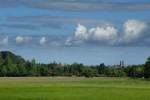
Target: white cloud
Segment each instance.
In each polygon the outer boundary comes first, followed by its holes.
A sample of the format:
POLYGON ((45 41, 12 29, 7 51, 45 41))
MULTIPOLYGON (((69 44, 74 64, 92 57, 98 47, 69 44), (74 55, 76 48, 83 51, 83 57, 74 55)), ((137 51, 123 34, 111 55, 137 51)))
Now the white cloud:
MULTIPOLYGON (((82 42, 85 41, 95 41, 99 42, 104 41, 108 43, 115 41, 117 37, 117 29, 113 26, 109 24, 106 24, 92 28, 91 28, 88 30, 84 25, 78 24, 78 25, 75 31, 74 35, 76 39, 74 40, 76 41, 83 40, 78 43, 78 44, 80 43, 84 43, 82 42)), ((66 43, 70 45, 72 40, 74 39, 68 38, 66 41, 66 43)))
POLYGON ((26 37, 21 36, 17 36, 15 39, 17 44, 26 43, 31 41, 32 39, 32 37, 24 36, 26 37))
POLYGON ((73 37, 68 37, 65 44, 70 45, 76 44, 80 44, 85 42, 89 42, 92 41, 97 42, 101 44, 114 45, 118 45, 130 43, 134 43, 136 41, 134 40, 139 41, 139 40, 144 38, 148 36, 149 36, 148 33, 147 28, 148 30, 148 24, 142 21, 133 19, 132 19, 125 21, 123 25, 123 31, 119 31, 118 33, 118 29, 113 26, 113 25, 106 23, 103 24, 99 26, 93 28, 87 29, 84 25, 78 24, 78 25, 74 33, 73 37), (121 34, 122 33, 124 34, 121 34), (76 43, 77 42, 79 43, 76 43))
POLYGON ((72 45, 73 38, 72 37, 68 37, 65 41, 65 45, 69 45, 68 46, 72 45))
POLYGON ((45 44, 47 40, 46 41, 46 37, 42 37, 39 42, 42 46, 43 45, 45 44))
POLYGON ((93 40, 100 41, 111 41, 116 39, 117 35, 117 29, 114 27, 110 25, 106 25, 102 26, 99 26, 95 28, 91 28, 89 31, 90 38, 91 36, 93 40))
POLYGON ((87 29, 84 25, 78 24, 77 29, 76 27, 75 34, 74 33, 75 37, 82 39, 87 39, 88 37, 87 29))
POLYGON ((23 43, 24 39, 22 36, 17 36, 15 40, 16 40, 16 43, 21 44, 19 43, 23 43))
POLYGON ((133 20, 128 20, 124 23, 123 28, 124 26, 124 34, 123 38, 127 41, 131 41, 132 39, 136 39, 140 37, 140 36, 144 34, 143 31, 145 31, 147 27, 147 24, 144 22, 137 20, 131 19, 133 20))
MULTIPOLYGON (((91 44, 106 45, 114 46, 115 44, 116 46, 123 45, 129 46, 127 45, 139 45, 137 44, 144 45, 149 44, 150 40, 149 29, 149 24, 148 24, 145 22, 139 20, 131 19, 124 22, 122 29, 121 28, 117 29, 116 27, 111 24, 105 23, 100 25, 96 27, 91 28, 87 28, 86 26, 79 24, 78 25, 75 29, 75 31, 73 35, 66 37, 58 38, 54 37, 56 38, 47 37, 43 36, 39 38, 40 37, 33 37, 33 39, 29 36, 17 36, 15 37, 15 41, 17 44, 30 43, 38 43, 42 45, 60 46, 65 45, 71 46, 72 45, 80 45, 85 43, 88 44, 88 43, 91 44), (121 31, 122 30, 124 31, 121 31)), ((9 43, 8 42, 8 37, 2 37, 1 36, 0 45, 9 43)), ((9 42, 10 41, 13 39, 9 38, 9 42)), ((14 43, 14 38, 13 41, 14 43)))
POLYGON ((3 38, 0 42, 0 45, 3 45, 8 44, 8 37, 3 38))

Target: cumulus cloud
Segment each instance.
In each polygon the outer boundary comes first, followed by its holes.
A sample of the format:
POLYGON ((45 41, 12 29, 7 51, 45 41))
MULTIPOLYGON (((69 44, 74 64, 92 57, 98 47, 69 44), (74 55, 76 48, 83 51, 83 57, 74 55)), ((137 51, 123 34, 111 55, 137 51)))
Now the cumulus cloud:
POLYGON ((45 44, 47 40, 46 37, 42 37, 39 42, 42 46, 43 45, 45 44))
POLYGON ((114 41, 117 37, 117 30, 113 25, 107 24, 106 24, 92 28, 88 29, 83 25, 79 24, 78 25, 74 33, 74 37, 71 37, 67 38, 66 43, 66 44, 70 45, 75 43, 78 44, 83 43, 84 41, 91 42, 89 41, 101 42, 110 43, 114 41))
POLYGON ((8 37, 3 38, 0 42, 0 45, 4 45, 8 44, 8 37))
POLYGON ((78 25, 75 30, 74 35, 72 37, 68 37, 65 42, 66 45, 70 45, 84 43, 95 42, 93 43, 97 42, 97 44, 112 45, 128 45, 135 44, 133 45, 145 43, 144 40, 150 40, 149 38, 148 29, 148 24, 146 22, 138 20, 132 19, 125 21, 123 25, 122 24, 123 31, 121 31, 111 24, 103 24, 93 28, 89 28, 89 30, 86 26, 79 24, 78 25), (140 42, 142 43, 139 43, 140 42))
POLYGON ((21 36, 17 36, 15 40, 16 40, 16 43, 22 43, 24 40, 25 39, 21 36))
POLYGON ((124 23, 123 28, 124 26, 124 34, 123 38, 127 41, 132 41, 130 40, 136 39, 142 36, 140 35, 143 35, 145 30, 146 30, 147 26, 147 24, 145 22, 132 19, 133 20, 128 20, 124 23))
POLYGON ((21 36, 17 36, 15 39, 16 43, 18 44, 30 42, 32 39, 32 37, 24 36, 26 37, 21 36))
POLYGON ((77 29, 76 27, 75 34, 74 33, 75 37, 82 39, 87 39, 88 37, 87 29, 84 25, 78 24, 77 29))
MULTIPOLYGON (((38 36, 33 37, 29 36, 16 36, 14 40, 14 37, 9 37, 9 41, 14 42, 17 44, 29 43, 32 45, 37 45, 38 42, 40 45, 55 46, 70 46, 86 44, 94 44, 101 46, 101 45, 112 46, 129 46, 133 45, 138 46, 140 45, 145 46, 149 45, 150 41, 150 36, 149 32, 150 29, 149 24, 143 21, 133 19, 129 19, 123 23, 122 27, 118 28, 112 24, 108 23, 101 24, 95 27, 93 27, 89 28, 84 25, 80 24, 77 25, 73 34, 66 37, 67 36, 42 36, 38 37, 38 36)), ((8 42, 8 37, 0 37, 0 45, 9 43, 8 42)))
POLYGON ((117 30, 114 26, 108 25, 102 25, 104 26, 99 26, 95 28, 91 28, 89 31, 90 38, 94 39, 92 40, 101 41, 109 41, 107 40, 112 41, 110 40, 115 40, 117 36, 117 30))

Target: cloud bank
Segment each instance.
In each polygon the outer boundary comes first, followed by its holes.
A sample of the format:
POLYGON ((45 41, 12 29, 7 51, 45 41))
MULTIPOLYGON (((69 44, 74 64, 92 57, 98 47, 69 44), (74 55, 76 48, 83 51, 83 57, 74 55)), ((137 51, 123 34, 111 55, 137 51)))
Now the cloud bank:
POLYGON ((99 25, 95 27, 86 27, 85 25, 79 24, 77 26, 75 29, 75 30, 72 35, 62 36, 48 36, 50 35, 44 36, 22 36, 8 37, 9 36, 3 37, 0 36, 1 42, 0 40, 0 45, 5 45, 10 43, 11 42, 15 44, 26 45, 24 44, 31 45, 36 45, 40 44, 42 47, 42 45, 51 46, 77 46, 86 44, 87 45, 109 46, 149 46, 150 40, 150 27, 149 23, 144 22, 144 21, 132 19, 129 19, 122 24, 122 28, 118 28, 114 25, 110 23, 106 23, 99 25))
POLYGON ((66 44, 70 45, 72 44, 76 44, 78 40, 79 41, 83 41, 79 43, 92 43, 94 42, 95 44, 102 45, 118 46, 125 45, 137 45, 139 44, 146 45, 150 42, 148 39, 150 38, 149 28, 150 28, 148 24, 145 22, 133 19, 132 19, 125 21, 123 25, 122 24, 123 31, 121 31, 114 26, 115 25, 108 24, 104 24, 96 27, 90 28, 89 29, 85 26, 80 24, 78 24, 77 28, 76 28, 73 36, 68 38, 66 41, 66 44), (144 42, 145 38, 146 39, 148 40, 147 43, 144 42))
POLYGON ((5 7, 14 7, 22 5, 27 7, 36 8, 52 10, 59 10, 76 11, 128 11, 145 10, 149 10, 150 8, 150 2, 143 2, 121 1, 116 1, 110 0, 112 1, 106 0, 108 1, 100 0, 0 0, 0 7, 4 8, 5 7))
POLYGON ((80 39, 84 41, 99 41, 97 42, 110 41, 108 42, 113 41, 116 39, 117 35, 117 30, 114 26, 107 24, 101 26, 93 27, 95 28, 90 28, 89 30, 84 26, 80 24, 79 23, 74 33, 74 38, 80 39))

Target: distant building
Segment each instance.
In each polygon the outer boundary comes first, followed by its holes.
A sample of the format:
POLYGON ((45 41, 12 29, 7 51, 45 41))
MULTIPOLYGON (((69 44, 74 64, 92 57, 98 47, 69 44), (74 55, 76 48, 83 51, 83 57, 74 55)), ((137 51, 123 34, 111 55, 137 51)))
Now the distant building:
POLYGON ((122 68, 126 67, 125 66, 123 59, 122 61, 121 59, 119 67, 122 68))

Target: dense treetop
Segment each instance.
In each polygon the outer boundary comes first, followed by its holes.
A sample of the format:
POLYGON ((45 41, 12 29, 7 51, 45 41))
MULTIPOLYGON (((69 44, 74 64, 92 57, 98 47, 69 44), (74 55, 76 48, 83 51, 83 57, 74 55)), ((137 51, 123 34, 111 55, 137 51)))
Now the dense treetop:
POLYGON ((20 56, 18 56, 8 51, 1 51, 0 54, 0 76, 76 76, 95 77, 105 76, 114 77, 136 77, 143 78, 141 77, 149 78, 150 76, 150 58, 148 58, 145 64, 139 65, 119 66, 121 65, 107 66, 103 63, 93 66, 89 66, 82 64, 75 63, 71 64, 63 64, 54 62, 48 64, 36 63, 35 60, 29 61, 27 61, 20 56))

